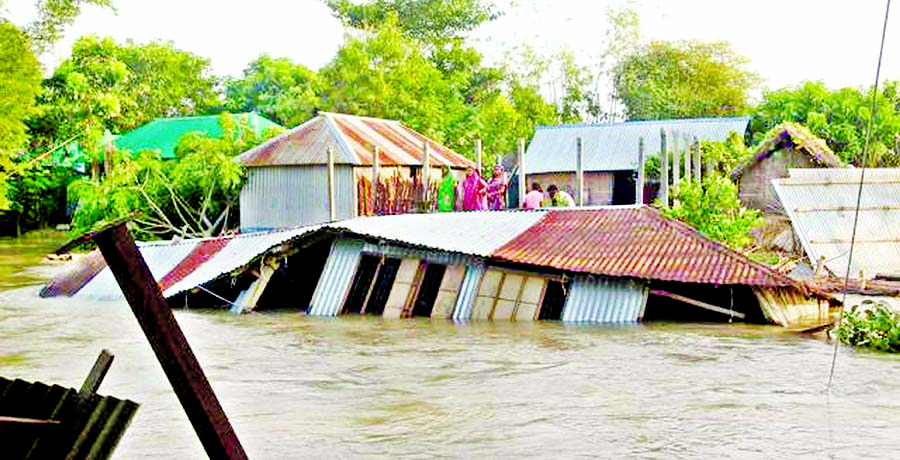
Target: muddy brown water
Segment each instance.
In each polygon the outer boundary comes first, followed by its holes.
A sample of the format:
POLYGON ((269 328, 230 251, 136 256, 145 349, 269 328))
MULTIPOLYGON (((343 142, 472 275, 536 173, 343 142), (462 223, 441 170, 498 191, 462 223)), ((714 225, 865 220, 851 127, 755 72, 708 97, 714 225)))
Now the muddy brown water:
MULTIPOLYGON (((224 312, 179 311, 175 314, 251 458, 740 458, 900 458, 900 359, 840 348, 832 391, 825 397, 833 345, 772 327, 666 324, 619 326, 576 326, 557 323, 460 325, 422 320, 387 320, 353 317, 333 319, 308 318, 293 311, 235 316, 224 312)), ((66 299, 39 299, 33 286, 0 292, 0 375, 79 387, 100 349, 108 348, 117 356, 100 392, 137 401, 142 404, 116 452, 115 458, 204 458, 204 452, 127 304, 119 302, 77 302, 66 299)))

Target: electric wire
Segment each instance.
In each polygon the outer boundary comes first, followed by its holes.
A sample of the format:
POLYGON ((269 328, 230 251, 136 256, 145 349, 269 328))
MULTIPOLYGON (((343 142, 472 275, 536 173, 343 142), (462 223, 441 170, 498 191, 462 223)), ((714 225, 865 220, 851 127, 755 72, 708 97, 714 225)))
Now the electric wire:
MULTIPOLYGON (((843 321, 851 268, 852 264, 857 233, 862 196, 872 130, 874 123, 877 119, 878 85, 879 85, 883 54, 891 0, 887 0, 884 19, 874 85, 872 91, 872 111, 867 124, 865 141, 862 153, 862 162, 852 229, 850 245, 848 256, 847 268, 845 276, 841 311, 836 324, 835 329, 841 325, 843 321)), ((826 391, 830 392, 833 379, 839 345, 839 341, 835 337, 830 371, 826 391)))

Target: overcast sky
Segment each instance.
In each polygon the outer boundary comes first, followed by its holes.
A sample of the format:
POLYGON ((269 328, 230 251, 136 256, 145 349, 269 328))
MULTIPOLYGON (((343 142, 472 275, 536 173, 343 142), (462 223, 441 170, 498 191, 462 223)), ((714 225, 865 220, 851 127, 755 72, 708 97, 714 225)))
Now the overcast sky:
MULTIPOLYGON (((885 2, 881 0, 757 0, 749 3, 726 0, 632 0, 638 9, 645 38, 729 40, 739 52, 749 58, 751 69, 761 74, 767 87, 775 88, 808 80, 823 80, 831 87, 871 85, 874 77, 885 2)), ((238 75, 247 63, 262 53, 287 57, 317 69, 331 58, 344 38, 341 26, 320 0, 114 0, 118 12, 88 7, 46 61, 50 65, 65 57, 74 39, 89 32, 142 42, 158 39, 173 41, 176 47, 210 58, 215 73, 238 75)), ((607 31, 605 8, 622 4, 621 0, 505 0, 504 5, 512 4, 504 16, 473 33, 473 43, 490 57, 500 57, 503 51, 522 43, 547 52, 563 47, 575 51, 582 65, 594 65, 607 31)), ((900 80, 900 5, 891 12, 883 69, 883 78, 900 80)), ((14 22, 24 24, 33 16, 35 0, 6 0, 5 8, 14 22)))

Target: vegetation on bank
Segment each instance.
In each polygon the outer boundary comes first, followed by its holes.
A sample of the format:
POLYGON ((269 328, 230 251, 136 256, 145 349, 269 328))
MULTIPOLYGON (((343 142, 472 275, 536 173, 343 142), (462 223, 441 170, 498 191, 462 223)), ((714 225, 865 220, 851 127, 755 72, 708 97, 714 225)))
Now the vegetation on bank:
MULTIPOLYGON (((76 40, 70 55, 45 79, 37 57, 60 37, 85 4, 113 7, 111 0, 36 0, 40 17, 32 24, 21 28, 0 17, 0 144, 0 233, 9 234, 71 221, 76 232, 103 221, 134 214, 142 216, 136 230, 145 238, 210 235, 234 230, 235 192, 243 180, 242 170, 226 166, 231 156, 263 139, 244 139, 238 146, 195 135, 183 141, 181 165, 142 155, 109 155, 107 139, 159 117, 254 111, 290 128, 321 110, 396 119, 468 156, 476 139, 483 140, 488 168, 499 154, 513 153, 518 138, 531 138, 536 125, 574 122, 751 115, 749 136, 722 143, 702 143, 703 157, 710 165, 704 185, 683 187, 671 215, 697 226, 710 236, 739 249, 748 243, 746 232, 758 222, 758 216, 741 209, 728 175, 768 130, 785 121, 800 122, 821 138, 846 162, 854 164, 900 165, 900 96, 897 83, 888 83, 879 92, 879 110, 871 156, 862 159, 863 132, 871 116, 865 88, 832 90, 817 82, 764 92, 759 105, 749 96, 761 80, 727 42, 647 41, 642 37, 639 17, 632 9, 610 10, 608 38, 596 62, 582 63, 567 49, 543 55, 521 48, 492 64, 466 40, 468 33, 504 14, 491 0, 410 0, 324 1, 349 32, 345 41, 330 62, 317 71, 285 58, 260 55, 237 79, 214 75, 208 59, 163 42, 125 43, 90 35, 76 40), (91 164, 80 172, 57 154, 76 145, 91 164), (601 82, 612 82, 607 93, 601 82)), ((647 168, 657 174, 660 166, 651 156, 647 168)))
POLYGON ((881 301, 865 300, 859 305, 853 307, 844 313, 843 318, 837 328, 833 331, 835 336, 841 343, 852 346, 870 349, 881 352, 894 353, 900 352, 900 314, 889 307, 886 303, 881 301))

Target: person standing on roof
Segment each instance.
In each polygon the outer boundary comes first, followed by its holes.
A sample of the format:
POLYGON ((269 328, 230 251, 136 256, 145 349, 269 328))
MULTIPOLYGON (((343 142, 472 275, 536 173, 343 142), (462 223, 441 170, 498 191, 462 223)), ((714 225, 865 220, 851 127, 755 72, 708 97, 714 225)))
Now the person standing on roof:
POLYGON ((558 189, 556 185, 551 184, 548 188, 548 197, 543 202, 543 207, 575 207, 575 202, 571 195, 565 191, 558 189))
POLYGON ((536 209, 541 207, 542 202, 544 198, 543 190, 539 183, 536 182, 532 184, 532 190, 526 194, 524 198, 523 207, 525 209, 536 209))
POLYGON ((507 178, 503 166, 498 164, 493 167, 493 176, 487 187, 488 208, 491 210, 502 210, 506 208, 507 178))
POLYGON ((438 212, 449 212, 455 210, 456 200, 456 181, 449 166, 444 166, 443 171, 443 178, 438 190, 438 212))
POLYGON ((484 210, 487 208, 486 203, 486 198, 487 184, 482 178, 479 172, 475 171, 473 167, 469 166, 466 171, 466 177, 463 183, 463 189, 464 193, 463 206, 463 210, 484 210))

